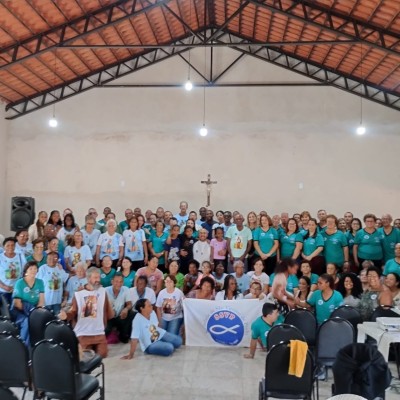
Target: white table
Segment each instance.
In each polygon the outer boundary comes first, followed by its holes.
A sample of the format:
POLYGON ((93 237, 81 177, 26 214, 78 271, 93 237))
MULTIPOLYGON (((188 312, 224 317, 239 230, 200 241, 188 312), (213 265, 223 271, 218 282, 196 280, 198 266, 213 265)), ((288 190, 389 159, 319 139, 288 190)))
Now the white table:
POLYGON ((378 349, 384 357, 386 362, 388 361, 390 343, 400 343, 400 332, 389 332, 384 330, 379 327, 377 322, 365 322, 362 324, 358 324, 357 327, 358 331, 357 342, 360 343, 364 343, 367 335, 370 336, 376 340, 378 345, 378 349))

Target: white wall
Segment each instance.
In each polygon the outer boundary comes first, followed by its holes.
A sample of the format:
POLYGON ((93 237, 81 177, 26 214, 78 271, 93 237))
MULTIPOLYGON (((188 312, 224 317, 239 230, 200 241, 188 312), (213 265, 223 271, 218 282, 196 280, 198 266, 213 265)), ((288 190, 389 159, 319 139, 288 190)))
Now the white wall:
MULTIPOLYGON (((56 112, 60 125, 55 131, 46 125, 52 110, 44 109, 10 122, 7 164, 7 203, 12 195, 28 195, 36 198, 36 210, 71 207, 81 222, 89 206, 97 207, 99 212, 107 204, 122 217, 124 208, 137 206, 154 209, 160 204, 176 213, 180 199, 189 200, 189 208, 196 210, 205 203, 205 187, 199 183, 209 172, 218 182, 212 193, 212 209, 266 210, 271 213, 282 211, 294 212, 307 209, 314 213, 322 207, 339 215, 350 209, 360 215, 368 211, 380 214, 386 210, 400 217, 400 170, 398 161, 400 116, 398 112, 364 100, 364 115, 369 134, 359 138, 353 133, 359 122, 359 98, 339 90, 327 87, 270 87, 266 88, 207 88, 207 109, 206 122, 209 129, 209 137, 199 138, 198 130, 202 122, 202 88, 188 93, 181 89, 94 89, 57 104, 56 112)), ((263 81, 307 81, 302 77, 255 59, 247 58, 237 64, 225 78, 224 82, 263 81)), ((171 59, 125 78, 119 82, 184 82, 188 71, 182 61, 171 59)), ((234 53, 226 50, 215 61, 221 71, 234 53)), ((5 220, 9 219, 9 210, 5 210, 5 220)))
POLYGON ((4 110, 5 104, 0 102, 0 233, 8 231, 9 227, 9 220, 8 223, 5 219, 6 211, 6 207, 8 203, 6 183, 7 155, 7 144, 8 122, 5 118, 5 112, 4 110))

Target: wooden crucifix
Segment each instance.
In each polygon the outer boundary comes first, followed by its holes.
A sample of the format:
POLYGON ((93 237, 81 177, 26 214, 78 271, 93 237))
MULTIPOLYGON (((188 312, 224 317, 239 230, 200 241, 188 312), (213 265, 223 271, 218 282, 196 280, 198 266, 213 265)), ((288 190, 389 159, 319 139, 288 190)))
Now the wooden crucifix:
POLYGON ((215 184, 217 184, 217 181, 211 181, 211 176, 209 173, 207 176, 207 180, 202 180, 201 183, 206 185, 207 195, 207 202, 206 207, 209 207, 210 205, 210 201, 212 185, 215 184))

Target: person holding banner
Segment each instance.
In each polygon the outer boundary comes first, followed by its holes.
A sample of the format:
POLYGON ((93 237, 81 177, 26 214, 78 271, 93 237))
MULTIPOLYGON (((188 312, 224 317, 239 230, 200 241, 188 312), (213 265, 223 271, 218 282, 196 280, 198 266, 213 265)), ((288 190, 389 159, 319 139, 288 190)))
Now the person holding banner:
POLYGON ((217 293, 215 299, 216 300, 238 300, 243 299, 243 294, 239 293, 237 282, 234 276, 228 274, 225 278, 224 283, 223 290, 217 293))
POLYGON ((130 350, 128 354, 122 357, 122 359, 133 359, 138 343, 144 353, 148 354, 164 356, 169 356, 178 348, 182 345, 182 339, 180 336, 172 334, 158 327, 158 319, 156 314, 153 310, 153 307, 149 300, 145 299, 139 299, 136 303, 135 307, 137 314, 133 321, 132 326, 130 350))
POLYGON ((255 355, 256 347, 257 349, 258 340, 261 340, 262 344, 265 349, 267 348, 267 339, 268 333, 273 326, 280 323, 278 319, 279 317, 279 313, 277 305, 272 303, 264 303, 262 310, 262 315, 253 322, 251 326, 251 336, 250 349, 249 353, 244 354, 244 358, 253 359, 255 355))
POLYGON ((202 278, 200 282, 199 289, 190 291, 186 296, 188 298, 200 299, 207 300, 215 300, 214 289, 215 291, 215 280, 208 276, 202 278))

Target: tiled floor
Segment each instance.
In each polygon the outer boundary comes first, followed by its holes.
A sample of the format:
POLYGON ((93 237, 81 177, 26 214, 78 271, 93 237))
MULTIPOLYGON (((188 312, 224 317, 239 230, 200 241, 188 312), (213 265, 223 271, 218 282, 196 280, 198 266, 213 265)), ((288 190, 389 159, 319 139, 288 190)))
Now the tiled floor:
MULTIPOLYGON (((255 359, 250 360, 242 358, 247 349, 183 347, 175 352, 173 356, 166 358, 144 355, 140 350, 136 351, 135 358, 131 360, 121 360, 120 357, 128 352, 129 345, 110 345, 110 356, 105 360, 106 370, 106 399, 126 400, 136 398, 143 400, 161 399, 166 400, 183 400, 210 399, 227 400, 258 399, 258 383, 264 372, 265 353, 257 352, 255 359)), ((324 400, 331 396, 332 373, 328 382, 320 382, 320 399, 324 400)), ((387 391, 386 400, 399 400, 399 395, 393 388, 387 391)), ((391 362, 391 367, 394 375, 395 366, 391 362)), ((393 383, 399 385, 399 381, 394 379, 393 383)))
MULTIPOLYGON (((258 400, 258 383, 264 373, 265 352, 257 351, 255 358, 251 360, 244 359, 243 354, 248 350, 233 348, 217 348, 183 347, 167 358, 145 355, 138 349, 133 360, 121 360, 121 356, 125 355, 129 350, 129 345, 116 344, 109 347, 109 357, 105 359, 106 375, 106 400, 204 400, 209 399, 228 400, 258 400)), ((320 399, 325 400, 331 396, 332 374, 330 370, 328 382, 320 381, 320 399)), ((400 396, 400 381, 393 378, 392 385, 397 387, 397 392, 394 386, 386 391, 386 400, 398 400, 400 396)), ((391 361, 390 366, 395 377, 395 365, 391 361)), ((31 393, 25 398, 32 399, 31 393)))

